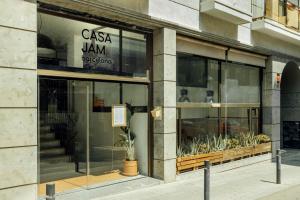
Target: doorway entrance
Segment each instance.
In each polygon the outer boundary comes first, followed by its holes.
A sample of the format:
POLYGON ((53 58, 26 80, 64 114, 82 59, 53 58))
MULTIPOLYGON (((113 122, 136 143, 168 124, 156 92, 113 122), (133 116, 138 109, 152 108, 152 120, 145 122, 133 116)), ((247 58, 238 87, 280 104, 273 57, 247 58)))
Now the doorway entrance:
POLYGON ((285 67, 282 74, 281 87, 281 146, 284 148, 291 148, 300 149, 300 70, 297 64, 293 62, 289 62, 285 67))
MULTIPOLYGON (((131 124, 132 132, 136 133, 135 143, 136 155, 139 162, 139 172, 148 176, 148 113, 149 109, 148 104, 148 85, 139 83, 108 81, 89 81, 64 78, 59 78, 39 77, 39 131, 40 183, 65 180, 62 185, 66 190, 78 186, 82 187, 101 182, 119 179, 124 177, 121 173, 126 153, 125 149, 122 145, 122 129, 112 127, 112 120, 111 109, 113 105, 120 104, 130 104, 134 110, 134 114, 131 119, 131 124)), ((61 188, 57 188, 61 192, 65 190, 61 188)))

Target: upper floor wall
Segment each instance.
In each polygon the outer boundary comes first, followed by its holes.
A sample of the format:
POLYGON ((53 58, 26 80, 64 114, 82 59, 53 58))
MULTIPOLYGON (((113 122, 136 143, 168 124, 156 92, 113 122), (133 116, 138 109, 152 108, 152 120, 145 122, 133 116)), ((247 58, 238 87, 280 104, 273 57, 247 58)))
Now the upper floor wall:
POLYGON ((200 3, 200 12, 203 13, 210 15, 229 22, 235 24, 241 24, 245 23, 250 22, 252 21, 252 17, 251 0, 201 0, 200 3))
MULTIPOLYGON (((291 16, 295 16, 296 10, 299 12, 293 5, 291 8, 291 1, 300 1, 298 0, 289 0, 287 4, 286 8, 293 11, 286 11, 286 24, 279 23, 276 17, 266 17, 273 15, 270 10, 276 10, 276 4, 279 9, 279 0, 113 0, 85 0, 88 2, 96 2, 99 4, 106 4, 113 7, 117 7, 128 11, 132 11, 149 16, 150 20, 154 19, 160 21, 177 25, 181 27, 202 33, 214 35, 224 41, 231 41, 245 45, 251 48, 256 47, 277 52, 291 56, 300 58, 298 51, 300 47, 300 33, 288 25, 292 24, 296 26, 295 20, 291 23, 291 16)), ((103 15, 103 13, 98 13, 103 15)))

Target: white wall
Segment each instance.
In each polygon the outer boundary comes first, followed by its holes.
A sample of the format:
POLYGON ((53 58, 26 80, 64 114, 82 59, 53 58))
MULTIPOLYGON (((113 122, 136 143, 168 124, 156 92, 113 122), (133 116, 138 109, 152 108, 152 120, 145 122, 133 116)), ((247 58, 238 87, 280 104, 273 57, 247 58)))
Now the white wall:
POLYGON ((133 116, 131 125, 132 127, 132 131, 136 134, 135 145, 137 156, 139 172, 140 174, 147 175, 148 173, 148 114, 146 113, 137 113, 133 116))
POLYGON ((159 19, 173 22, 181 25, 182 26, 188 27, 194 29, 198 29, 199 27, 199 0, 193 0, 194 3, 189 3, 189 1, 185 1, 179 0, 175 1, 167 0, 149 0, 149 12, 148 14, 153 17, 159 19))

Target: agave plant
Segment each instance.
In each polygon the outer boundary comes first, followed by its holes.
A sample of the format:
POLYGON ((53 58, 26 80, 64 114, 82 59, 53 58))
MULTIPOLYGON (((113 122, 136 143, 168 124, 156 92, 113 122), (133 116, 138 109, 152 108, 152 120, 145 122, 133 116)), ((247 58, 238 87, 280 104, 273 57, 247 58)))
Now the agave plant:
POLYGON ((234 138, 231 138, 227 140, 227 148, 229 149, 233 149, 241 147, 240 142, 238 139, 234 138))
POLYGON ((258 140, 254 133, 252 132, 249 132, 245 133, 240 133, 239 138, 239 140, 241 144, 241 146, 245 147, 254 146, 258 144, 258 140))
POLYGON ((185 153, 183 148, 180 144, 177 148, 177 152, 175 153, 177 153, 177 157, 181 157, 185 156, 185 153))
POLYGON ((200 151, 200 145, 199 147, 200 143, 200 140, 197 138, 193 138, 192 142, 189 144, 190 153, 191 155, 195 155, 199 153, 200 151))
POLYGON ((199 153, 209 153, 210 149, 209 151, 209 147, 208 144, 204 143, 200 143, 202 144, 199 144, 199 153))
POLYGON ((222 151, 228 149, 234 149, 242 147, 250 147, 262 143, 270 142, 270 138, 266 135, 262 134, 258 135, 256 135, 252 132, 248 132, 244 133, 243 132, 232 138, 224 137, 222 137, 222 135, 210 137, 206 135, 206 141, 203 137, 196 137, 191 141, 186 143, 182 141, 181 145, 177 149, 177 157, 181 157, 187 154, 187 151, 189 155, 193 155, 213 152, 218 151, 222 151))
POLYGON ((227 137, 223 138, 222 137, 220 134, 218 137, 214 136, 213 135, 212 140, 210 143, 208 138, 208 143, 210 146, 209 150, 210 149, 212 151, 221 151, 226 149, 227 145, 227 137))
POLYGON ((270 142, 271 140, 269 136, 264 134, 258 134, 260 135, 256 135, 257 140, 259 144, 266 143, 270 142))

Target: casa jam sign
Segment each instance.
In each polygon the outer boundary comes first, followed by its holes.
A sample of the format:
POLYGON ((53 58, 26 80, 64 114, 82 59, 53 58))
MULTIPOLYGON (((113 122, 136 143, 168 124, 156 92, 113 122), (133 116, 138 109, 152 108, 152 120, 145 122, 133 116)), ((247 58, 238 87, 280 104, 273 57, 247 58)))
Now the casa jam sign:
POLYGON ((93 68, 101 67, 102 68, 111 68, 113 63, 113 60, 109 57, 111 57, 111 49, 106 48, 112 45, 112 42, 111 37, 109 33, 100 32, 92 30, 84 29, 82 31, 82 37, 85 41, 83 45, 83 48, 81 49, 83 54, 82 59, 84 67, 93 68))

